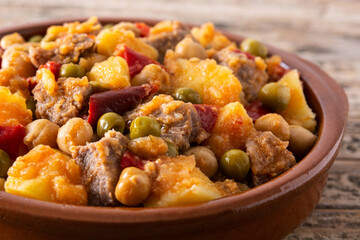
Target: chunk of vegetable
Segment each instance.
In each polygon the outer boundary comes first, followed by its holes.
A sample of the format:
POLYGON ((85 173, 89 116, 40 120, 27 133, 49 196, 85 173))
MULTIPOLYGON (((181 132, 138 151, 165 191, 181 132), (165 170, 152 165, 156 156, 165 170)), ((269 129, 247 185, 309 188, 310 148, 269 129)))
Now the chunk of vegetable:
POLYGON ((207 147, 201 146, 197 146, 191 148, 183 154, 186 156, 189 156, 194 155, 196 163, 196 167, 198 167, 206 176, 210 178, 215 175, 216 172, 218 168, 218 163, 214 153, 209 149, 207 147))
POLYGON ((95 64, 87 75, 90 82, 98 82, 99 84, 111 89, 117 89, 126 87, 130 85, 130 81, 129 70, 128 66, 126 62, 123 58, 119 57, 110 57, 104 61, 99 63, 95 63, 95 64))
POLYGON ((180 58, 184 58, 189 59, 195 57, 199 58, 200 59, 205 59, 207 58, 207 54, 204 47, 200 44, 196 42, 190 37, 186 37, 176 45, 175 50, 176 56, 180 58))
POLYGON ((294 153, 295 156, 300 159, 308 153, 315 143, 317 138, 315 134, 314 134, 310 131, 300 126, 294 125, 290 125, 290 133, 289 150, 294 153))
POLYGON ((54 74, 55 80, 58 79, 60 71, 62 65, 60 63, 52 61, 48 61, 47 63, 46 61, 46 64, 40 66, 39 69, 40 69, 44 68, 49 70, 54 74))
POLYGON ((13 126, 0 126, 0 149, 2 149, 13 159, 15 159, 19 154, 19 150, 21 146, 23 143, 23 138, 25 137, 26 133, 26 132, 25 128, 21 125, 17 125, 13 126))
POLYGON ((7 175, 8 170, 11 166, 12 164, 11 160, 9 156, 4 150, 0 149, 0 178, 5 178, 7 175))
POLYGON ((12 45, 17 44, 21 44, 25 42, 25 41, 21 35, 18 33, 17 32, 10 34, 6 35, 1 38, 1 42, 0 43, 2 48, 5 49, 11 46, 12 45))
POLYGON ((8 172, 8 177, 5 186, 6 192, 16 195, 41 200, 68 204, 83 205, 87 205, 87 194, 84 186, 81 185, 81 171, 78 165, 69 157, 59 151, 43 145, 39 145, 26 154, 26 155, 18 158, 8 172))
POLYGON ((234 102, 227 105, 219 110, 219 115, 209 138, 205 142, 205 144, 209 145, 211 149, 219 160, 226 151, 233 149, 245 149, 245 145, 248 138, 255 130, 253 126, 253 121, 248 115, 242 104, 238 102, 234 102))
POLYGON ((121 169, 124 169, 130 167, 135 167, 140 169, 144 169, 144 160, 137 156, 133 154, 129 151, 126 151, 122 157, 121 161, 120 162, 121 169))
POLYGON ((300 80, 298 70, 292 70, 283 76, 277 83, 283 85, 291 89, 290 90, 291 96, 290 101, 286 108, 282 111, 278 112, 290 125, 299 125, 313 132, 315 131, 316 124, 315 115, 311 109, 308 105, 304 95, 303 90, 302 84, 300 80))
POLYGON ((242 88, 240 83, 229 68, 219 65, 212 59, 201 60, 194 58, 189 60, 175 57, 175 53, 169 50, 166 54, 164 64, 171 77, 171 86, 174 90, 183 87, 187 87, 195 89, 200 95, 204 104, 207 104, 219 106, 223 106, 231 102, 239 101, 242 88))
POLYGON ((147 56, 133 50, 127 46, 125 45, 119 45, 117 48, 117 55, 125 59, 128 65, 129 69, 130 77, 132 77, 141 72, 142 69, 147 65, 152 64, 156 64, 162 67, 162 65, 156 61, 148 57, 147 56))
POLYGON ((0 126, 12 126, 16 125, 21 124, 25 126, 32 121, 32 112, 26 108, 26 103, 25 99, 17 94, 12 94, 8 88, 0 86, 0 94, 1 98, 0 105, 0 126))
POLYGON ((256 130, 261 131, 270 131, 277 137, 281 140, 284 141, 289 141, 290 137, 290 128, 289 124, 285 121, 281 115, 277 114, 266 114, 256 120, 254 125, 256 130))
POLYGON ((240 47, 241 51, 248 52, 255 56, 258 56, 264 59, 266 58, 268 51, 266 47, 260 42, 254 39, 246 38, 241 42, 240 47))
POLYGON ((128 145, 128 149, 140 157, 145 159, 149 159, 164 155, 168 152, 168 146, 166 142, 160 137, 157 137, 153 135, 149 135, 149 136, 137 138, 130 141, 128 145))
POLYGON ((96 38, 97 48, 97 52, 103 55, 109 56, 113 55, 117 55, 115 52, 116 47, 120 44, 124 44, 133 50, 142 54, 154 60, 156 60, 158 56, 157 50, 140 39, 135 37, 134 33, 131 31, 127 31, 123 29, 115 29, 111 28, 109 29, 104 29, 98 34, 96 38))
POLYGON ((262 103, 267 107, 274 110, 275 111, 281 111, 285 109, 288 105, 289 104, 291 95, 290 94, 290 89, 286 86, 276 83, 268 83, 261 88, 259 92, 259 98, 262 103))
POLYGON ((218 117, 219 107, 214 106, 210 105, 200 104, 194 104, 194 106, 198 113, 200 117, 202 126, 207 132, 211 132, 215 124, 218 117))
POLYGON ((99 93, 94 94, 90 96, 89 109, 89 114, 88 121, 92 126, 96 125, 99 118, 105 113, 110 112, 114 112, 120 115, 124 114, 127 111, 134 108, 138 104, 140 103, 142 99, 157 91, 157 85, 141 85, 143 86, 138 86, 115 90, 99 93))
POLYGON ((146 37, 150 34, 149 33, 151 27, 146 24, 142 22, 136 22, 135 25, 140 31, 140 37, 146 37))
POLYGON ((60 73, 59 72, 60 77, 64 77, 69 78, 67 77, 82 78, 84 75, 85 77, 86 72, 84 68, 81 66, 76 64, 70 63, 69 64, 65 64, 61 66, 60 73))
POLYGON ((163 157, 154 162, 150 162, 145 165, 145 170, 150 176, 154 176, 150 195, 144 202, 144 207, 161 207, 197 203, 208 201, 220 198, 224 196, 222 192, 220 192, 212 181, 197 168, 194 156, 187 157, 181 155, 175 158, 163 157))
POLYGON ((260 100, 257 100, 251 103, 246 105, 245 108, 247 112, 248 115, 255 121, 262 116, 267 114, 271 112, 264 106, 260 100))
POLYGON ((195 90, 191 88, 185 87, 180 88, 176 89, 173 95, 174 99, 176 100, 180 100, 184 102, 189 102, 195 104, 201 104, 202 102, 202 100, 200 94, 195 90))

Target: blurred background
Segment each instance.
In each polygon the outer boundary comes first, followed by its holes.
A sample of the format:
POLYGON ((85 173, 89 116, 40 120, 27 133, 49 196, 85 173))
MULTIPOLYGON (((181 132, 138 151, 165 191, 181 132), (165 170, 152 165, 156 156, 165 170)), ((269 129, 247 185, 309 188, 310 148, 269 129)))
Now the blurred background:
POLYGON ((88 0, 84 1, 68 0, 0 0, 0 27, 52 19, 95 16, 102 17, 124 17, 153 18, 161 20, 174 19, 189 23, 201 24, 209 21, 214 23, 218 29, 224 30, 260 40, 281 49, 292 52, 318 65, 335 79, 345 90, 348 96, 350 105, 349 120, 343 144, 338 157, 330 173, 327 187, 319 204, 316 209, 308 219, 285 239, 360 239, 360 84, 360 0, 354 0, 253 0, 179 0, 175 1, 159 0, 88 0))

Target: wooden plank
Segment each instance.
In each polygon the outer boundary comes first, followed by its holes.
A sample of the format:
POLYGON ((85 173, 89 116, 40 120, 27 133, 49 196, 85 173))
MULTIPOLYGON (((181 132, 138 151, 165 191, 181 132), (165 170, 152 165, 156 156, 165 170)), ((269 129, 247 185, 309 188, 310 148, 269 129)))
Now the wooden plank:
POLYGON ((340 161, 336 160, 334 164, 330 170, 327 183, 326 188, 323 194, 317 207, 319 209, 360 209, 360 161, 340 161))
POLYGON ((287 236, 284 240, 298 240, 302 239, 311 240, 340 239, 352 240, 356 239, 360 239, 360 210, 343 210, 339 211, 333 210, 319 210, 317 209, 307 218, 303 224, 299 226, 296 230, 287 236))

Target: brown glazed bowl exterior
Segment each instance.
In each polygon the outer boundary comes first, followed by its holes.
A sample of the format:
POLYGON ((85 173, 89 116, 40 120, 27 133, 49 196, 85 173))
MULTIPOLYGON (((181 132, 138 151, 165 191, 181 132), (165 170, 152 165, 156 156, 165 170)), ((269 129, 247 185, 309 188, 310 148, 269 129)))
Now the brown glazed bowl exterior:
MULTIPOLYGON (((347 119, 348 109, 347 98, 342 88, 324 72, 316 66, 294 55, 272 47, 268 46, 270 53, 280 55, 285 63, 292 68, 297 68, 301 73, 307 98, 312 108, 317 113, 318 129, 318 138, 315 146, 298 164, 285 173, 269 182, 241 194, 197 205, 160 208, 105 208, 88 206, 84 207, 59 204, 18 197, 4 192, 0 192, 0 239, 137 239, 259 239, 263 240, 280 239, 294 230, 312 211, 317 204, 326 183, 328 172, 338 152, 342 140, 347 119)), ((39 23, 7 28, 0 31, 0 36, 16 31, 26 37, 36 34, 44 34, 47 27, 54 24, 60 24, 65 21, 56 20, 39 23)), ((112 23, 122 21, 143 21, 149 24, 155 24, 156 20, 109 18, 101 18, 101 23, 112 23)), ((226 34, 230 39, 239 42, 244 38, 231 34, 226 34)))

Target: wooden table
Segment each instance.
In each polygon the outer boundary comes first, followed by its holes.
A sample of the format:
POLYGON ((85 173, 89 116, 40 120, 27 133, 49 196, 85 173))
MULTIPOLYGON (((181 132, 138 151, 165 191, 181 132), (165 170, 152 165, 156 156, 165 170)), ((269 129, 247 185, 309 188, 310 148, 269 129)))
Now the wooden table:
POLYGON ((97 15, 102 16, 136 17, 164 19, 176 19, 186 22, 200 24, 209 21, 214 22, 218 28, 258 39, 277 47, 297 54, 306 59, 317 64, 334 78, 345 90, 349 99, 350 108, 348 125, 341 150, 330 172, 327 187, 317 207, 301 226, 284 239, 290 240, 301 239, 360 239, 360 93, 360 1, 352 0, 295 0, 291 1, 281 0, 266 1, 262 0, 220 0, 179 0, 171 2, 166 0, 153 1, 149 0, 88 0, 83 2, 71 0, 48 0, 44 1, 36 0, 0 0, 0 27, 22 23, 59 18, 97 15))

